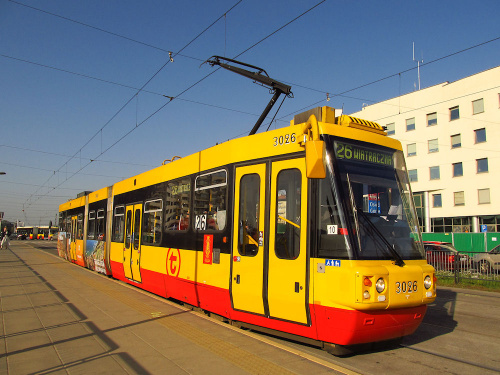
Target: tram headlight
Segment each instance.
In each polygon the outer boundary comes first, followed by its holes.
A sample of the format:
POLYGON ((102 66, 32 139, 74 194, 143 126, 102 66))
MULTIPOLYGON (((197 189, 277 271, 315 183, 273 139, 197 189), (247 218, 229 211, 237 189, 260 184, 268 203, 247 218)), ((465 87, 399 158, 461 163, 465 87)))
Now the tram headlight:
POLYGON ((424 280, 424 286, 426 289, 430 289, 432 285, 432 281, 430 276, 428 275, 427 275, 424 280))
POLYGON ((375 286, 378 293, 382 293, 385 289, 385 280, 383 278, 379 278, 377 281, 375 286))

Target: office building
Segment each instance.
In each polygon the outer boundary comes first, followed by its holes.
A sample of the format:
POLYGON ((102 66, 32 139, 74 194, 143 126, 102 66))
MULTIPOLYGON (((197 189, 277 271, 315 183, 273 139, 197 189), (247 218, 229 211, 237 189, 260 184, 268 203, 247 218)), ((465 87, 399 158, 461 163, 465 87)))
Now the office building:
POLYGON ((389 135, 401 141, 406 158, 407 166, 422 231, 427 232, 500 232, 500 136, 500 66, 453 82, 445 82, 372 105, 364 106, 361 111, 351 115, 376 122, 386 127, 389 135))

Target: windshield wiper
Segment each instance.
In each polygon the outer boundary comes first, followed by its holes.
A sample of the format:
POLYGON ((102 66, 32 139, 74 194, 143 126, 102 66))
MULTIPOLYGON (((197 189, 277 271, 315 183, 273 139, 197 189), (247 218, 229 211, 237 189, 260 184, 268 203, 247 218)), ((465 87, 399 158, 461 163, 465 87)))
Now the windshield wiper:
POLYGON ((385 237, 376 226, 372 222, 368 216, 364 213, 362 209, 356 206, 354 206, 355 211, 361 215, 369 225, 370 227, 378 236, 386 246, 394 257, 395 263, 397 265, 401 267, 405 265, 405 263, 402 257, 401 256, 395 249, 387 240, 385 237))

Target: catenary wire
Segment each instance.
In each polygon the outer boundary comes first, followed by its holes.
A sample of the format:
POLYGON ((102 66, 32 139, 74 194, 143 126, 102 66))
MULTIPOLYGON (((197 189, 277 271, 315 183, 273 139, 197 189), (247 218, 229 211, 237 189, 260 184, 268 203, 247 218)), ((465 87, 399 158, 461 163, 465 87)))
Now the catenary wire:
MULTIPOLYGON (((171 102, 173 98, 175 98, 185 93, 197 85, 216 72, 218 69, 213 71, 184 90, 175 97, 173 97, 141 122, 131 129, 111 145, 99 154, 99 155, 93 159, 95 160, 113 147, 147 121, 155 115, 171 102)), ((255 47, 272 35, 281 30, 319 5, 325 2, 326 0, 321 1, 294 19, 259 41, 236 56, 237 57, 241 56, 244 53, 255 47)), ((92 161, 83 166, 73 174, 54 188, 58 188, 58 187, 92 163, 92 161)), ((204 32, 209 29, 207 28, 179 51, 179 53, 195 40, 204 32)), ((213 25, 237 5, 241 2, 241 0, 233 6, 230 10, 226 12, 209 27, 213 25)), ((88 144, 102 129, 101 129, 85 144, 88 144)), ((120 111, 135 97, 136 93, 120 111)), ((75 153, 75 157, 81 150, 81 149, 75 153)), ((44 184, 48 183, 52 177, 51 177, 44 184)), ((153 77, 147 82, 149 83, 154 77, 153 77)), ((170 60, 169 59, 165 65, 167 65, 170 60)), ((156 76, 158 74, 159 70, 155 75, 156 76)), ((65 162, 61 168, 66 164, 65 162)), ((31 196, 27 199, 30 200, 31 196)))
MULTIPOLYGON (((136 96, 140 92, 169 64, 171 60, 170 61, 170 57, 146 82, 110 119, 77 151, 76 151, 74 155, 59 168, 58 171, 66 165, 87 145, 120 113, 136 96)), ((218 18, 202 31, 199 33, 184 46, 178 53, 182 52, 185 49, 195 41, 203 34, 219 21, 223 17, 237 6, 243 0, 240 0, 232 6, 229 10, 225 12, 218 18)), ((66 181, 87 166, 103 154, 103 151, 102 153, 87 164, 74 174, 71 175, 66 181)), ((53 176, 52 174, 44 183, 42 186, 46 185, 50 180, 53 176)), ((39 191, 38 188, 26 201, 25 203, 31 199, 31 197, 39 191)), ((126 136, 129 134, 134 130, 127 132, 126 136)), ((59 187, 64 181, 56 187, 59 187)), ((121 141, 124 137, 120 138, 121 141)), ((113 145, 117 144, 117 141, 113 145)), ((134 129, 138 127, 137 125, 133 130, 134 129)), ((106 151, 110 149, 108 148, 106 151)), ((164 106, 160 107, 163 108, 164 106)), ((154 112, 157 113, 158 111, 154 112)))

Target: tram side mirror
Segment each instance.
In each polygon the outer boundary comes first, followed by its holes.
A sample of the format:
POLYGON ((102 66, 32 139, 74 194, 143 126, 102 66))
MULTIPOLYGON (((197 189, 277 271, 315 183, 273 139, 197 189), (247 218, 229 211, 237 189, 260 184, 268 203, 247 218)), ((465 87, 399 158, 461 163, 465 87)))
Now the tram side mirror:
POLYGON ((306 160, 306 174, 308 178, 326 178, 326 173, 324 160, 325 150, 325 146, 324 141, 320 140, 309 140, 305 142, 306 160))

